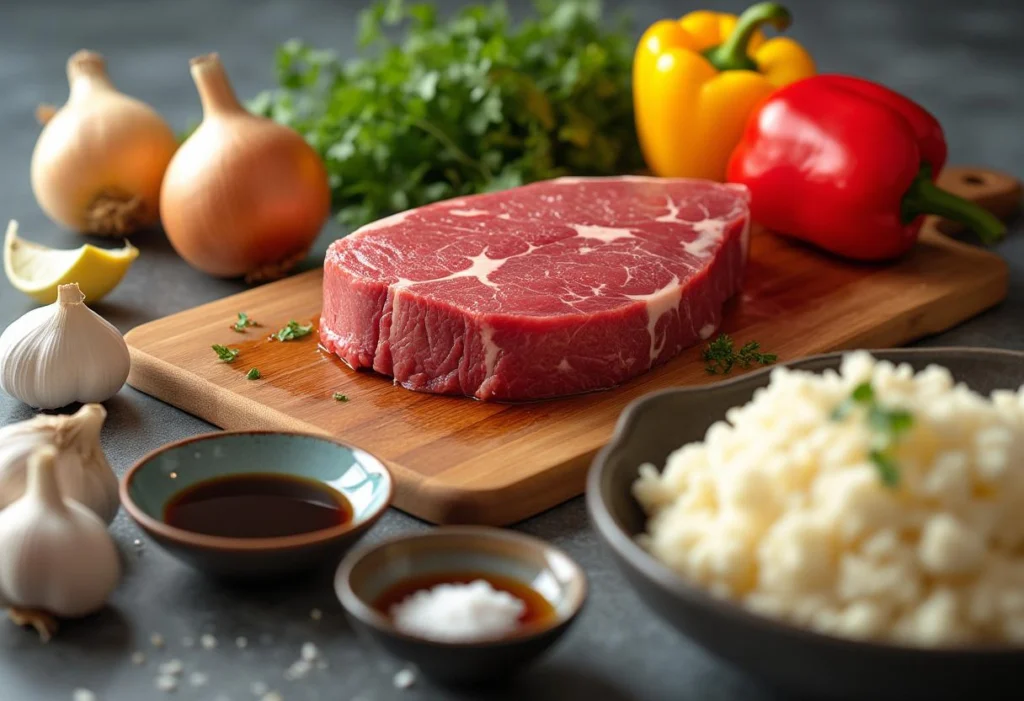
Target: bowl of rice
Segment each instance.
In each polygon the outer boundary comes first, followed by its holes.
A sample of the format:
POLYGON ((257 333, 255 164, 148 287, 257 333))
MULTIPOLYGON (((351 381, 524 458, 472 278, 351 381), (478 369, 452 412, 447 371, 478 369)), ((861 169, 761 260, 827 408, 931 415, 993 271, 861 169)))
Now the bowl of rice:
POLYGON ((707 386, 660 391, 637 400, 623 413, 612 441, 597 456, 589 476, 587 502, 594 525, 634 587, 653 610, 706 650, 771 684, 816 699, 976 699, 1020 697, 1015 688, 1024 651, 1024 354, 1010 351, 949 348, 846 353, 814 357, 707 386))

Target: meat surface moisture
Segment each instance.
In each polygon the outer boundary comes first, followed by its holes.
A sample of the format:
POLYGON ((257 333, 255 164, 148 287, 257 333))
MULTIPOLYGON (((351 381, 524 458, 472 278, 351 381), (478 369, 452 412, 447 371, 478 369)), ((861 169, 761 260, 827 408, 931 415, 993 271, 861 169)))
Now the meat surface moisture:
POLYGON ((628 176, 612 178, 565 178, 432 204, 371 223, 331 245, 325 260, 321 344, 355 369, 373 369, 411 390, 506 401, 540 399, 613 387, 654 367, 713 334, 720 323, 723 304, 740 289, 750 229, 746 188, 702 181, 628 176))

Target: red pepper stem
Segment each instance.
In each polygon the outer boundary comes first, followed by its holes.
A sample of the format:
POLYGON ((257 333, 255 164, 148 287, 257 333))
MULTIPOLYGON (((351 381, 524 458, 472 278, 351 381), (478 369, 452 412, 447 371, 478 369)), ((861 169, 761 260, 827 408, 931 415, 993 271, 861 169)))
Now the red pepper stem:
POLYGON ((758 65, 748 54, 749 45, 755 33, 766 23, 770 24, 780 31, 788 27, 792 19, 790 12, 780 4, 773 2, 762 2, 751 6, 740 15, 733 31, 724 43, 706 51, 704 55, 719 71, 736 70, 745 70, 758 71, 758 65))
POLYGON ((983 243, 992 244, 999 240, 1006 232, 1006 227, 997 217, 982 207, 938 187, 931 179, 931 168, 924 164, 903 198, 901 213, 904 222, 908 223, 918 216, 925 214, 937 215, 943 218, 961 223, 973 230, 983 243))

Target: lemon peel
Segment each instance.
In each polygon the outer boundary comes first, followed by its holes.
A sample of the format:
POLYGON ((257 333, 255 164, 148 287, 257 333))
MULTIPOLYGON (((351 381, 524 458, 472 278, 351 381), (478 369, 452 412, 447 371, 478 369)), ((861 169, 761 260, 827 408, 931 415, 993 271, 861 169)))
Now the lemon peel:
POLYGON ((19 237, 17 220, 11 220, 8 225, 4 241, 4 271, 11 284, 20 291, 43 304, 50 304, 56 301, 58 287, 63 284, 77 283, 88 301, 93 302, 100 300, 118 285, 131 265, 139 255, 138 249, 126 242, 124 247, 119 249, 103 249, 88 243, 76 249, 54 249, 19 237))

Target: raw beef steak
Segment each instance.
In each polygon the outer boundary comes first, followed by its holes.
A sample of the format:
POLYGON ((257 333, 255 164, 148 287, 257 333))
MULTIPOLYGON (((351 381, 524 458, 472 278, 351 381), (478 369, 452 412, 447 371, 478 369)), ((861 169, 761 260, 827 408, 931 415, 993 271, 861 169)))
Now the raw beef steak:
POLYGON ((642 373, 711 335, 719 325, 723 304, 739 290, 746 257, 749 220, 746 188, 696 180, 619 177, 615 178, 563 178, 500 192, 451 200, 411 210, 368 225, 331 245, 325 260, 321 343, 354 368, 370 368, 415 391, 466 395, 485 400, 528 400, 609 388, 642 373))

